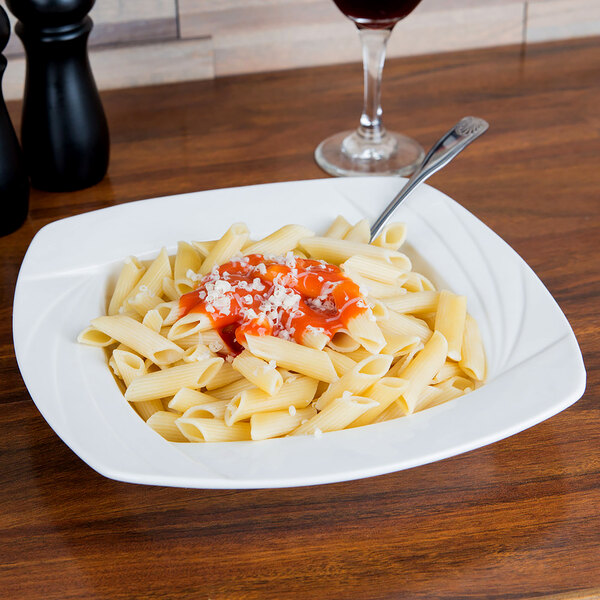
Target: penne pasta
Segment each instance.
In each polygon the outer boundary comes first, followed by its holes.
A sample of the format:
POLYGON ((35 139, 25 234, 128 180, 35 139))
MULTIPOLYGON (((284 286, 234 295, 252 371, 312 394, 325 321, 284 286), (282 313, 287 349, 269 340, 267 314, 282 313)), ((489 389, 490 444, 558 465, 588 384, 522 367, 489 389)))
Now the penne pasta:
POLYGON ((436 312, 434 329, 443 334, 448 343, 448 357, 456 361, 461 360, 461 353, 462 343, 465 325, 467 302, 466 297, 456 295, 446 290, 442 290, 439 295, 438 307, 436 312))
POLYGON ((145 267, 134 257, 128 257, 125 261, 118 278, 112 295, 109 304, 107 312, 108 315, 113 315, 118 313, 125 300, 130 293, 141 278, 145 271, 145 267))
POLYGON ((328 404, 324 409, 292 432, 291 435, 318 435, 325 432, 344 429, 368 410, 377 406, 377 402, 371 399, 355 396, 349 394, 335 399, 328 404))
POLYGON ((342 239, 351 228, 351 224, 341 215, 334 220, 332 224, 325 233, 325 237, 333 238, 338 239, 342 239))
POLYGON ((261 240, 244 247, 243 253, 247 255, 260 253, 258 254, 284 255, 297 247, 299 240, 314 235, 314 233, 308 229, 299 225, 286 225, 261 240))
POLYGON ((197 273, 202 265, 203 259, 197 251, 191 244, 179 241, 177 252, 175 259, 173 273, 174 285, 178 295, 182 295, 191 291, 195 288, 195 278, 197 273))
POLYGON ((180 443, 247 442, 288 436, 313 435, 401 418, 457 398, 478 388, 485 378, 485 353, 476 321, 466 312, 466 299, 446 290, 439 292, 428 278, 412 269, 411 259, 399 250, 406 238, 406 227, 399 223, 389 224, 371 244, 369 223, 364 219, 352 225, 340 215, 321 237, 302 225, 286 225, 256 241, 242 222, 231 225, 219 240, 178 242, 176 254, 170 258, 163 247, 152 262, 129 257, 115 281, 106 315, 97 318, 77 336, 80 343, 106 348, 107 362, 125 399, 148 425, 168 441, 180 443))
POLYGON ((365 244, 368 244, 370 239, 370 227, 368 222, 366 219, 362 219, 352 226, 348 231, 343 237, 344 240, 365 244))
POLYGON ((197 389, 203 387, 218 370, 223 358, 212 358, 202 361, 198 361, 143 375, 133 380, 125 392, 125 398, 131 402, 136 402, 166 397, 175 395, 182 388, 186 387, 197 389))
POLYGON ((250 418, 254 413, 269 412, 280 410, 288 410, 290 406, 297 408, 306 408, 313 400, 317 387, 317 380, 307 377, 300 377, 293 380, 287 380, 276 394, 270 395, 256 388, 243 391, 231 399, 225 413, 225 422, 229 425, 250 418))
POLYGON ((209 273, 213 267, 226 262, 241 251, 249 236, 249 231, 245 224, 238 223, 231 226, 221 239, 216 242, 205 257, 200 269, 198 273, 205 275, 209 273))
POLYGON ((150 427, 168 441, 175 442, 186 442, 187 438, 182 434, 176 423, 178 415, 174 413, 166 411, 158 411, 151 416, 150 416, 146 422, 150 427))
POLYGON ((151 329, 125 315, 115 315, 95 318, 91 323, 93 327, 120 342, 128 346, 138 353, 159 365, 171 364, 182 358, 183 352, 181 348, 151 329))
POLYGON ((478 381, 482 381, 485 379, 486 367, 485 355, 481 336, 477 322, 471 315, 467 314, 465 320, 465 328, 463 336, 462 352, 459 364, 460 368, 468 375, 472 378, 478 381))
POLYGON ((175 420, 175 424, 186 440, 193 442, 221 442, 242 441, 251 439, 249 423, 237 423, 231 426, 226 425, 223 420, 212 418, 203 418, 185 417, 181 416, 175 420))
POLYGON ((280 373, 276 369, 276 363, 272 360, 267 362, 255 356, 247 350, 245 350, 235 358, 231 364, 232 368, 237 371, 244 377, 258 388, 267 394, 272 395, 279 391, 283 383, 283 379, 280 373))
POLYGON ((356 365, 349 370, 338 380, 330 385, 326 392, 319 397, 315 404, 317 409, 321 410, 336 398, 341 396, 345 393, 349 393, 355 395, 360 395, 376 381, 382 378, 388 371, 392 361, 392 357, 384 355, 373 355, 356 364, 356 365))
POLYGON ((383 349, 386 344, 386 340, 377 323, 376 319, 370 310, 366 313, 362 313, 350 319, 347 326, 350 335, 363 347, 369 352, 373 354, 377 354, 383 349))
POLYGON ((310 257, 314 257, 318 256, 321 259, 333 264, 340 264, 355 255, 369 257, 391 262, 392 257, 403 258, 408 266, 408 271, 410 268, 410 260, 399 252, 362 243, 316 236, 300 240, 299 245, 307 252, 310 257))
POLYGON ((410 413, 414 412, 419 396, 427 385, 431 383, 436 373, 440 370, 444 363, 446 358, 448 345, 444 336, 438 331, 436 331, 421 351, 416 354, 414 358, 400 374, 401 378, 408 382, 406 390, 402 393, 402 397, 406 403, 407 408, 410 413))
POLYGON ((373 245, 394 250, 398 250, 402 245, 406 239, 407 229, 405 223, 391 223, 383 227, 381 233, 372 241, 373 245))
POLYGON ((274 360, 279 367, 292 370, 297 372, 322 381, 331 382, 337 380, 337 374, 328 355, 323 351, 305 347, 273 336, 255 336, 247 335, 246 340, 250 351, 256 356, 268 361, 274 360))
POLYGON ((307 408, 290 410, 282 410, 270 412, 255 413, 250 417, 251 433, 252 440, 262 440, 277 437, 288 434, 299 426, 302 422, 315 416, 317 411, 312 406, 307 408))

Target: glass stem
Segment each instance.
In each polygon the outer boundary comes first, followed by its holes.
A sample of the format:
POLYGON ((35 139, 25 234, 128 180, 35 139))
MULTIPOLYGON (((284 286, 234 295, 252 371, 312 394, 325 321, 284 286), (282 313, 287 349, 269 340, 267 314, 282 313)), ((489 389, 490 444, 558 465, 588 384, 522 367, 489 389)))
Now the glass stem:
POLYGON ((386 133, 382 123, 381 92, 382 74, 385 58, 387 42, 391 33, 391 29, 371 29, 358 27, 361 40, 363 53, 364 83, 364 102, 358 132, 360 136, 375 143, 379 142, 386 133))

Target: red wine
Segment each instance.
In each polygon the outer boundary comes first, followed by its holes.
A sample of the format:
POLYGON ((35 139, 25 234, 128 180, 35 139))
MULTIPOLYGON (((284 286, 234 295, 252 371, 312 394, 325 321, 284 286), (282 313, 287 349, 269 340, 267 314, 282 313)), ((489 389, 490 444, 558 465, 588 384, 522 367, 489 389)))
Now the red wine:
POLYGON ((421 0, 334 0, 335 3, 343 13, 361 27, 379 29, 393 27, 397 21, 401 20, 414 10, 421 0))

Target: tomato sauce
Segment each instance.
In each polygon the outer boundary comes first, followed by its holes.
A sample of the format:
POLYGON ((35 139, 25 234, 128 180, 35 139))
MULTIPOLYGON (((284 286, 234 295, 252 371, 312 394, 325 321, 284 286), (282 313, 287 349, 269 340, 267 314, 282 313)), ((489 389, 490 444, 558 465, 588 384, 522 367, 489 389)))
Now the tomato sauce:
POLYGON ((202 312, 209 316, 214 326, 233 353, 240 353, 246 335, 272 335, 301 343, 305 334, 312 330, 323 333, 330 339, 339 330, 345 328, 352 317, 369 310, 367 303, 357 284, 343 274, 339 267, 317 260, 298 258, 289 253, 285 256, 268 257, 258 254, 238 258, 214 268, 211 272, 200 280, 198 287, 180 298, 180 317, 190 312, 202 312))

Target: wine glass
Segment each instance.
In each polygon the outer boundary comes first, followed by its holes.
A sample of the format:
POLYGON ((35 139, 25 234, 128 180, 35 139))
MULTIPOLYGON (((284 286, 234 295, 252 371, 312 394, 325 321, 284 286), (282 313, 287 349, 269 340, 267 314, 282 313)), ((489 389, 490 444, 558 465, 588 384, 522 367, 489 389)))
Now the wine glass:
POLYGON ((357 25, 363 49, 364 87, 364 102, 359 126, 356 130, 337 133, 321 142, 315 152, 316 163, 327 172, 336 176, 359 175, 409 175, 424 157, 423 148, 414 140, 401 134, 388 131, 382 125, 381 92, 381 82, 387 42, 396 23, 405 17, 419 4, 421 0, 333 0, 339 9, 357 25))

